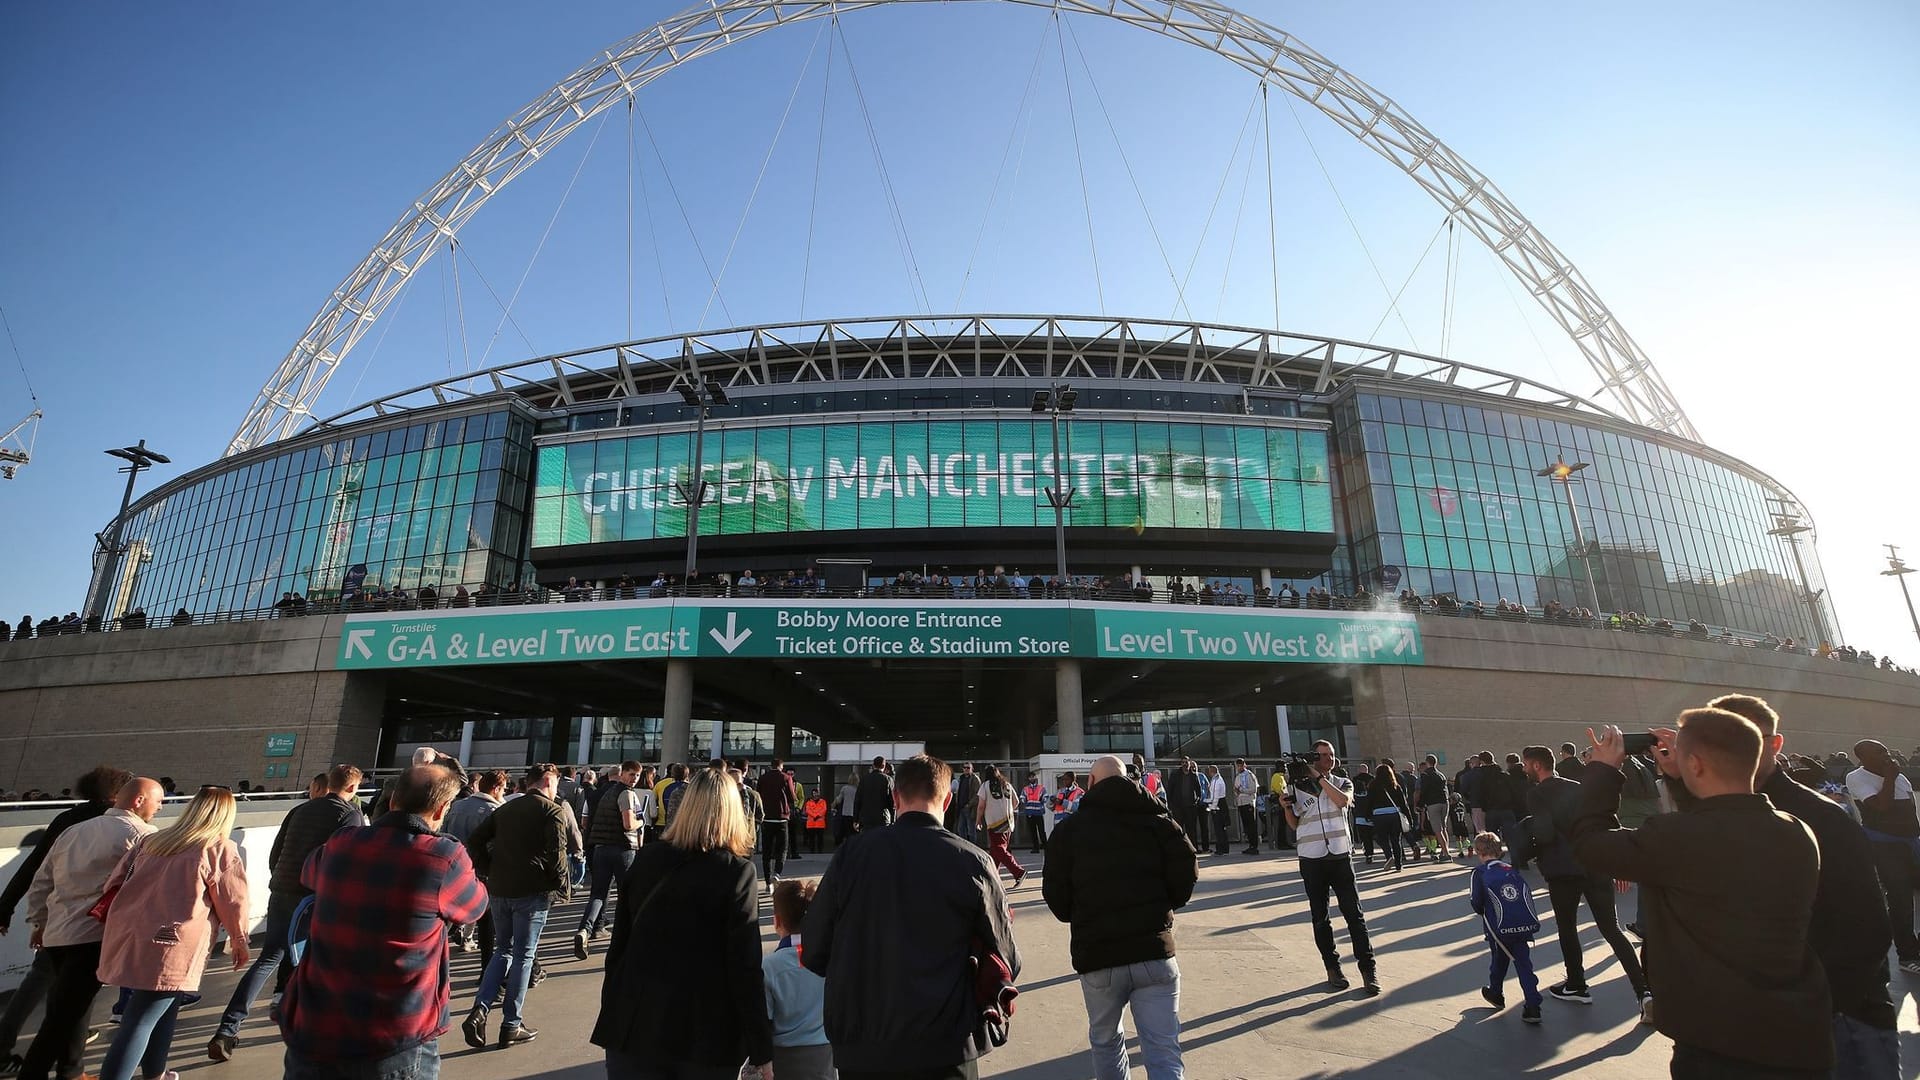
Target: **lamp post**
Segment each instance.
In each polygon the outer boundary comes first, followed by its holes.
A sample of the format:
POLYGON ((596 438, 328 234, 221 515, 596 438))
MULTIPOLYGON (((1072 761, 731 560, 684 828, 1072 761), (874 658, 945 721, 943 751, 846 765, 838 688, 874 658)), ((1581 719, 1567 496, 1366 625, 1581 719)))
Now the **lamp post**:
POLYGON ((1032 406, 1033 414, 1047 413, 1050 417, 1052 433, 1054 485, 1045 489, 1048 504, 1053 508, 1055 520, 1056 571, 1062 589, 1070 590, 1066 553, 1065 512, 1072 507, 1071 500, 1076 492, 1067 486, 1060 442, 1060 414, 1073 412, 1077 399, 1077 392, 1069 384, 1059 383, 1050 388, 1035 391, 1032 406))
POLYGON ((142 438, 135 446, 110 449, 104 452, 129 463, 116 470, 128 476, 119 510, 109 534, 98 541, 106 559, 103 576, 89 615, 105 616, 110 597, 114 590, 124 551, 123 541, 127 513, 138 474, 156 464, 170 464, 170 458, 146 447, 142 438))
POLYGON ((731 404, 723 387, 710 376, 700 383, 690 377, 676 387, 686 403, 697 410, 691 477, 675 485, 687 508, 687 539, 683 589, 691 589, 697 564, 699 513, 704 504, 709 486, 703 476, 703 451, 705 422, 711 408, 731 404))
POLYGON ((1914 568, 1908 566, 1898 556, 1895 545, 1886 545, 1888 552, 1887 560, 1889 568, 1881 572, 1882 576, 1894 576, 1899 582, 1916 636, 1920 636, 1920 616, 1916 616, 1914 605, 1904 575, 1914 572, 1914 568))
POLYGON ((1597 618, 1604 610, 1600 601, 1592 565, 1592 555, 1585 542, 1573 489, 1573 477, 1589 467, 1589 463, 1579 462, 1568 464, 1558 457, 1553 465, 1537 470, 1536 475, 1560 484, 1564 487, 1576 547, 1581 551, 1593 612, 1597 618))
POLYGON ((1818 640, 1823 643, 1833 643, 1833 638, 1829 632, 1820 603, 1820 598, 1824 591, 1812 589, 1800 550, 1799 536, 1812 530, 1784 500, 1774 499, 1774 517, 1776 527, 1768 531, 1768 535, 1782 538, 1790 553, 1802 590, 1802 600, 1807 606, 1811 625, 1818 640))

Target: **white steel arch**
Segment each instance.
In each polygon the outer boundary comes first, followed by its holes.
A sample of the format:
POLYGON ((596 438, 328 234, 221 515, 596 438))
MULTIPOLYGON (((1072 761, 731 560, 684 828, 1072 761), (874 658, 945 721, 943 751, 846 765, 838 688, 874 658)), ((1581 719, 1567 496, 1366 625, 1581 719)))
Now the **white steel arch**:
MULTIPOLYGON (((915 0, 709 0, 614 45, 515 114, 411 205, 331 295, 264 386, 230 442, 229 455, 288 436, 297 430, 343 358, 359 342, 413 273, 489 199, 578 127, 679 65, 784 25, 915 0)), ((1697 433, 1653 365, 1576 269, 1488 179, 1387 97, 1282 31, 1209 0, 1006 0, 1061 13, 1105 16, 1214 52, 1313 107, 1403 171, 1492 250, 1573 340, 1602 381, 1598 393, 1611 399, 1632 421, 1698 441, 1697 433)))

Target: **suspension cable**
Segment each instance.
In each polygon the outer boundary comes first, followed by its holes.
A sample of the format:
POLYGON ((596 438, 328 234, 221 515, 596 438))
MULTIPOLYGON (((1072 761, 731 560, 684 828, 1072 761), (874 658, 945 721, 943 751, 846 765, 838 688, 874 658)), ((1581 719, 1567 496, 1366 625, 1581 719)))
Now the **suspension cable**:
POLYGON ((1092 71, 1077 36, 1069 23, 1062 23, 1067 33, 1072 37, 1076 52, 1082 63, 1087 79, 1104 118, 1131 185, 1135 193, 1170 280, 1175 288, 1178 307, 1187 309, 1189 319, 1194 317, 1191 307, 1186 303, 1184 287, 1167 251, 1129 158, 1119 136, 1110 112, 1107 108, 1096 77, 1092 71))
MULTIPOLYGON (((653 252, 657 275, 661 290, 665 323, 669 328, 676 324, 672 312, 670 295, 652 202, 644 168, 639 168, 637 173, 642 199, 648 209, 648 221, 651 247, 653 252)), ((631 92, 628 96, 630 138, 635 114, 635 96, 631 92)))
POLYGON ((634 181, 636 148, 633 119, 634 97, 630 92, 627 99, 627 147, 625 164, 627 176, 626 197, 626 340, 632 340, 634 336, 635 287, 634 274, 634 181))
POLYGON ((1224 318, 1227 292, 1231 278, 1231 267, 1236 251, 1241 222, 1244 216, 1244 207, 1250 184, 1253 163, 1254 148, 1249 146, 1247 161, 1243 174, 1243 183, 1237 205, 1234 223, 1229 232, 1229 247, 1224 265, 1219 299, 1216 310, 1216 318, 1224 318))
POLYGON ((829 50, 824 70, 809 213, 803 260, 803 272, 799 311, 800 316, 804 320, 810 284, 811 254, 814 241, 820 180, 823 169, 824 143, 827 123, 833 65, 837 39, 828 37, 829 50))
POLYGON ((1248 109, 1224 168, 1188 267, 1182 278, 1181 285, 1183 291, 1190 284, 1211 228, 1211 223, 1216 214, 1243 144, 1253 113, 1259 104, 1260 97, 1257 91, 1250 100, 1248 109))
MULTIPOLYGON (((597 144, 611 113, 603 114, 562 195, 503 310, 502 316, 484 350, 479 367, 484 368, 513 308, 522 292, 565 206, 597 144)), ((629 303, 628 335, 631 339, 631 307, 629 303)))
POLYGON ((823 24, 816 34, 782 114, 740 216, 708 298, 695 329, 704 327, 720 285, 726 274, 771 162, 817 50, 820 39, 826 28, 823 24))
POLYGON ((1016 108, 1014 117, 1003 152, 962 279, 954 306, 956 312, 960 310, 1001 185, 1016 137, 1020 131, 1038 74, 1047 38, 1053 27, 1052 20, 1042 21, 1042 30, 1020 101, 1016 108))
POLYGON ((453 282, 463 354, 463 363, 468 370, 473 370, 467 331, 467 322, 464 312, 464 304, 458 268, 458 246, 454 237, 450 235, 448 239, 449 254, 448 259, 452 267, 453 282))
MULTIPOLYGON (((456 252, 465 255, 469 266, 493 300, 502 310, 504 318, 517 332, 531 354, 540 352, 521 326, 512 316, 508 305, 501 298, 499 293, 491 284, 472 255, 467 250, 467 246, 454 238, 451 241, 456 252)), ((459 280, 456 276, 456 295, 459 280)), ((463 317, 463 336, 464 334, 464 315, 463 317)))
POLYGON ((6 317, 3 307, 0 307, 0 325, 4 325, 8 339, 25 383, 31 401, 38 404, 38 399, 33 387, 23 356, 11 327, 10 322, 6 317))
MULTIPOLYGON (((1056 40, 1059 44, 1061 66, 1069 109, 1069 116, 1078 168, 1097 295, 1100 313, 1105 315, 1106 309, 1093 217, 1078 127, 1070 74, 1064 50, 1064 35, 1056 29, 1056 40)), ((1053 17, 1058 24, 1059 16, 1057 10, 1053 17)))
POLYGON ((1266 167, 1267 197, 1269 221, 1270 274, 1273 293, 1273 328, 1277 331, 1281 329, 1277 245, 1277 235, 1270 114, 1268 110, 1269 87, 1263 78, 1260 84, 1266 167))
POLYGON ((1287 102, 1290 113, 1307 144, 1334 196, 1376 276, 1384 295, 1388 296, 1390 307, 1417 351, 1421 351, 1418 340, 1393 296, 1392 291, 1331 175, 1293 105, 1290 98, 1287 102))
POLYGON ((1366 339, 1372 341, 1394 310, 1394 306, 1408 287, 1443 232, 1449 229, 1452 220, 1450 215, 1445 217, 1430 239, 1399 288, 1395 291, 1387 309, 1373 327, 1366 339))
POLYGON ((888 206, 911 284, 918 291, 922 309, 932 312, 932 305, 913 251, 905 217, 879 143, 876 127, 866 100, 852 51, 837 13, 832 17, 831 24, 839 36, 849 71, 849 76, 862 116, 870 147, 875 159, 884 197, 888 206))
MULTIPOLYGON (((643 112, 636 112, 666 181, 703 268, 711 282, 715 282, 715 295, 728 321, 734 322, 723 295, 717 287, 717 279, 692 223, 689 214, 674 182, 651 126, 643 112)), ((665 281, 664 267, 662 263, 663 290, 665 281)))

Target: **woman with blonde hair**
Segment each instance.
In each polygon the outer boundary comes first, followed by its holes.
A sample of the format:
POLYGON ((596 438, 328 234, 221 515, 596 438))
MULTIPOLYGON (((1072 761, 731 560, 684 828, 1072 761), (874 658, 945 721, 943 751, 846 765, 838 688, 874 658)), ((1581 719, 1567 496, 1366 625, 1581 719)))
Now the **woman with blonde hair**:
POLYGON ((228 931, 234 971, 248 966, 248 886, 243 859, 230 837, 236 817, 235 796, 223 787, 202 787, 175 822, 147 837, 128 852, 106 884, 107 891, 118 890, 108 909, 97 976, 102 984, 132 990, 117 1031, 101 1068, 100 1080, 131 1080, 136 1064, 146 1080, 178 1080, 166 1065, 182 998, 197 995, 216 922, 228 931))
POLYGON ((750 856, 756 832, 743 807, 739 785, 724 772, 708 768, 694 774, 660 843, 642 846, 622 883, 607 957, 601 1009, 590 1040, 606 1050, 608 1080, 735 1080, 744 1061, 771 1080, 772 1034, 762 975, 757 876, 750 856))

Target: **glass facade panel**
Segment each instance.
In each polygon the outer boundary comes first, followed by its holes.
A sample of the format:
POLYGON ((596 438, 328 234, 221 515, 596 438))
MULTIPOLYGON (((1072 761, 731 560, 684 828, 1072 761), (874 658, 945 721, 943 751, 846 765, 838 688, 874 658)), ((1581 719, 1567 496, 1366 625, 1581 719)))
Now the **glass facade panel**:
MULTIPOLYGON (((1782 492, 1711 457, 1585 421, 1575 422, 1482 406, 1464 412, 1451 403, 1361 392, 1334 408, 1335 443, 1343 448, 1344 509, 1343 550, 1352 555, 1358 580, 1378 588, 1382 564, 1401 569, 1403 582, 1425 595, 1449 592, 1492 605, 1502 598, 1537 607, 1554 600, 1569 606, 1592 606, 1596 592, 1602 613, 1633 612, 1682 624, 1696 619, 1712 627, 1817 640, 1791 549, 1770 532, 1782 492), (1535 474, 1558 459, 1589 464, 1567 486, 1535 474), (1382 560, 1381 550, 1402 552, 1404 561, 1382 560)), ((1825 589, 1811 543, 1799 548, 1811 589, 1825 589)), ((1826 627, 1834 626, 1831 609, 1822 608, 1826 627)))
POLYGON ((507 462, 519 462, 518 483, 524 491, 532 436, 531 420, 503 412, 450 422, 430 421, 343 440, 282 450, 267 458, 162 489, 134 506, 124 536, 129 550, 112 613, 141 608, 155 618, 182 608, 195 612, 267 608, 289 591, 320 601, 338 596, 349 567, 366 564, 366 587, 500 588, 517 579, 523 556, 518 531, 493 537, 499 494, 513 487, 507 462), (485 471, 482 439, 497 426, 504 453, 485 471), (475 442, 446 445, 448 435, 470 435, 475 442))

